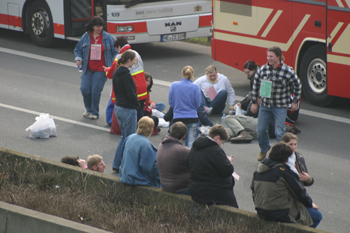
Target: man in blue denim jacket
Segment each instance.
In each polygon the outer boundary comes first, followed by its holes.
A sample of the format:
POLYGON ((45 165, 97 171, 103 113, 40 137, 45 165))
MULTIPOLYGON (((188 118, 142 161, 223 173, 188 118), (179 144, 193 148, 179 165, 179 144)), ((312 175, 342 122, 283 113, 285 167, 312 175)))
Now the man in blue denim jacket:
POLYGON ((122 159, 121 164, 119 168, 120 176, 120 181, 127 184, 134 185, 139 185, 161 187, 159 175, 159 171, 156 163, 157 149, 151 142, 149 139, 154 127, 154 121, 149 116, 144 116, 139 120, 138 125, 137 132, 128 136, 125 140, 122 146, 122 159))
POLYGON ((86 26, 86 32, 76 46, 74 50, 75 56, 75 61, 77 66, 82 66, 81 84, 80 89, 83 97, 86 110, 83 114, 84 117, 92 119, 98 119, 99 115, 99 106, 101 93, 107 78, 104 71, 104 66, 110 66, 118 52, 114 47, 114 38, 109 34, 103 30, 106 24, 101 17, 94 16, 86 26))

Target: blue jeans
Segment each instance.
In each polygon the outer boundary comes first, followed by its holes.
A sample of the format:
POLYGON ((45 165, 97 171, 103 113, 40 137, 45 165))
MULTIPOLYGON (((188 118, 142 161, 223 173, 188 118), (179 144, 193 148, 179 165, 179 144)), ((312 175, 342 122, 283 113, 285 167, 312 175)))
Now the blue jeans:
POLYGON ((189 148, 191 149, 193 143, 195 139, 196 139, 199 134, 198 126, 199 124, 198 122, 196 123, 191 123, 185 124, 187 127, 187 132, 185 138, 185 145, 189 148))
POLYGON ((202 97, 201 102, 201 106, 205 107, 205 106, 209 107, 213 107, 213 109, 212 113, 215 114, 221 114, 225 108, 226 106, 227 95, 227 91, 225 90, 221 90, 214 99, 213 101, 212 101, 203 94, 203 91, 201 91, 202 97))
POLYGON ((121 132, 121 136, 115 155, 112 167, 114 169, 118 169, 119 171, 119 166, 120 166, 123 154, 123 145, 126 138, 130 135, 134 133, 136 133, 137 127, 137 110, 135 109, 131 109, 123 108, 119 106, 115 106, 115 115, 118 121, 120 128, 121 132))
POLYGON ((258 140, 261 152, 267 152, 270 148, 271 147, 269 137, 269 132, 268 134, 270 121, 272 116, 274 117, 275 127, 275 135, 278 142, 282 140, 281 139, 285 132, 285 124, 287 112, 287 108, 283 108, 277 107, 274 106, 269 108, 262 104, 261 104, 259 108, 258 122, 257 127, 257 132, 258 140))
POLYGON ((91 115, 99 116, 99 105, 100 101, 101 93, 104 87, 105 83, 107 79, 105 72, 94 71, 90 71, 88 68, 85 73, 82 74, 81 79, 81 84, 80 89, 82 94, 85 107, 85 108, 87 112, 91 112, 91 115))
POLYGON ((106 121, 108 125, 111 125, 112 121, 112 115, 114 110, 114 106, 115 104, 111 102, 112 100, 112 96, 109 100, 106 110, 106 121))
POLYGON ((166 107, 164 103, 161 102, 159 103, 154 104, 156 105, 156 108, 155 109, 161 112, 166 108, 164 107, 166 107))
POLYGON ((316 228, 321 221, 322 219, 322 215, 320 211, 316 209, 308 207, 306 207, 314 223, 311 227, 316 228))

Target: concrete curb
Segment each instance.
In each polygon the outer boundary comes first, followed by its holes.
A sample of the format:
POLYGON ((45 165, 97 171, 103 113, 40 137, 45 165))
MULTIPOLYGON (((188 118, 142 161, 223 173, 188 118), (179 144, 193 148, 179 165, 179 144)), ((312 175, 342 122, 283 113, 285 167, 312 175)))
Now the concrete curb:
MULTIPOLYGON (((101 184, 118 191, 123 198, 127 199, 131 199, 140 203, 149 204, 153 203, 159 205, 165 204, 188 209, 193 210, 198 207, 203 209, 203 206, 193 202, 190 196, 165 192, 161 189, 155 187, 139 186, 132 186, 121 183, 119 177, 111 175, 98 173, 90 170, 87 170, 53 161, 33 155, 30 155, 0 147, 0 157, 11 154, 11 158, 21 160, 29 160, 40 164, 47 169, 58 171, 64 171, 69 175, 77 174, 84 175, 90 185, 101 184)), ((21 207, 4 203, 0 203, 0 233, 25 232, 48 232, 52 233, 59 232, 107 232, 102 230, 96 231, 98 229, 50 215, 41 213, 21 207), (24 221, 31 222, 35 222, 35 224, 26 226, 21 230, 15 227, 25 226, 24 221), (43 229, 51 229, 48 231, 43 229)), ((224 219, 229 219, 234 221, 240 218, 247 219, 253 223, 259 221, 257 214, 252 212, 234 208, 227 206, 210 206, 209 209, 213 210, 218 215, 224 219)), ((302 233, 327 233, 324 231, 296 224, 292 224, 278 223, 281 229, 287 229, 302 233)))

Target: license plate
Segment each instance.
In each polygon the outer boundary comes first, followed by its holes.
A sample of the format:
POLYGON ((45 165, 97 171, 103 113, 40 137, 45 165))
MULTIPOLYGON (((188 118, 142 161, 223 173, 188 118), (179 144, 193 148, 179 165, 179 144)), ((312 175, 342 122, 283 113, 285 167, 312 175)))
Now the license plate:
POLYGON ((179 34, 175 34, 163 35, 161 37, 161 41, 165 42, 166 41, 171 41, 184 40, 185 38, 185 33, 177 33, 179 34))

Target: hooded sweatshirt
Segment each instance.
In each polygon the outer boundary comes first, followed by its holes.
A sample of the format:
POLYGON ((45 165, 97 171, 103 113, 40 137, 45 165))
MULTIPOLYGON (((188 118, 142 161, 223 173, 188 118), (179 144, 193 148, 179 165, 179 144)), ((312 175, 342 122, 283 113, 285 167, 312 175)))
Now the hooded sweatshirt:
POLYGON ((140 107, 136 92, 136 88, 135 83, 132 77, 128 68, 123 66, 119 66, 113 75, 113 90, 115 94, 116 98, 116 105, 124 108, 133 109, 137 109, 140 107))
POLYGON ((258 215, 263 219, 270 221, 274 221, 294 223, 310 226, 314 223, 313 222, 306 208, 307 207, 312 207, 312 200, 307 193, 303 184, 301 183, 299 178, 286 164, 277 162, 269 159, 264 159, 258 166, 257 171, 254 173, 251 185, 253 199, 258 215))
POLYGON ((182 142, 176 138, 168 135, 163 139, 158 148, 157 157, 157 163, 160 174, 160 180, 163 190, 174 193, 187 190, 189 189, 189 175, 190 177, 188 162, 188 158, 190 150, 189 148, 182 144, 182 142))

